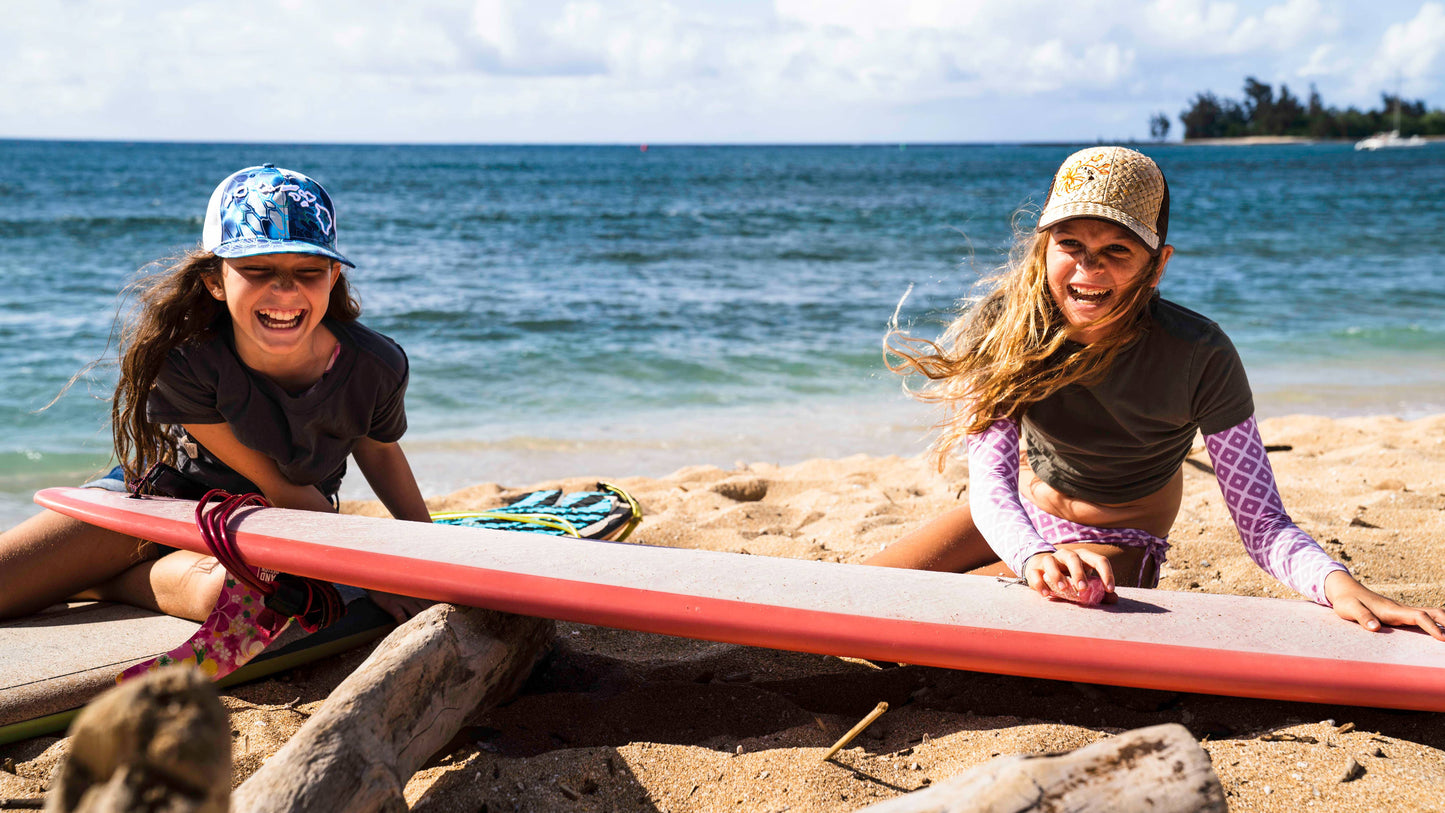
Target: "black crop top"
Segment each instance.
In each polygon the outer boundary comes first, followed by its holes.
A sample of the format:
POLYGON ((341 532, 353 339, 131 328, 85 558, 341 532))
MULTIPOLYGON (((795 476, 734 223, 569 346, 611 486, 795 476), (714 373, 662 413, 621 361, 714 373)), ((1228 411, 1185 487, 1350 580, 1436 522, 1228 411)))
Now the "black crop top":
POLYGON ((294 396, 271 380, 245 367, 236 353, 229 322, 211 340, 174 349, 170 353, 146 402, 146 416, 150 422, 173 425, 178 438, 177 469, 209 485, 239 493, 259 490, 249 480, 236 473, 178 428, 180 424, 228 424, 240 442, 274 460, 287 479, 298 485, 316 485, 326 496, 334 495, 346 470, 346 457, 362 436, 383 442, 396 442, 406 431, 404 396, 408 381, 408 363, 405 353, 394 341, 355 322, 343 323, 328 319, 323 322, 342 346, 333 366, 310 390, 294 396))
POLYGON ((1071 385, 1024 410, 1021 429, 1030 467, 1042 480, 1063 494, 1103 504, 1123 503, 1149 495, 1166 485, 1179 469, 1192 446, 1196 428, 1207 435, 1226 430, 1252 417, 1254 410, 1249 382, 1234 346, 1215 322, 1156 295, 1150 304, 1143 334, 1119 353, 1101 382, 1091 386, 1071 385))

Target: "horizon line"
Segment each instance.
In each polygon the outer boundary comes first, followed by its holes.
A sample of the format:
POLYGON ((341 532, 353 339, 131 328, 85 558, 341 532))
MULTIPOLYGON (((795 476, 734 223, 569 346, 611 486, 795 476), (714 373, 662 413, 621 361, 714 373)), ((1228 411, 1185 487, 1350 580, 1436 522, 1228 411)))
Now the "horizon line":
POLYGON ((148 138, 110 138, 16 136, 0 135, 0 143, 112 144, 117 145, 185 145, 208 146, 383 147, 451 148, 464 147, 551 148, 700 148, 765 147, 872 147, 904 149, 918 147, 1056 147, 1099 145, 1194 146, 1245 142, 1290 144, 1352 142, 1357 139, 1286 136, 1250 136, 1186 140, 1166 139, 1110 139, 989 141, 899 140, 783 141, 656 141, 536 142, 526 141, 460 142, 438 141, 341 141, 215 140, 148 138))

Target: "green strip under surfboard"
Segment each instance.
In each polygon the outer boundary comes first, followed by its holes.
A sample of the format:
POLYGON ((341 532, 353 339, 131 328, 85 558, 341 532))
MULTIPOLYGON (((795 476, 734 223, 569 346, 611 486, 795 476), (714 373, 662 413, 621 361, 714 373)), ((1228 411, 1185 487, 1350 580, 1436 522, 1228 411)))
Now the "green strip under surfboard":
MULTIPOLYGON (((94 651, 101 662, 59 674, 43 674, 30 681, 18 684, 12 679, 5 680, 6 688, 0 696, 0 720, 11 721, 0 726, 0 745, 63 731, 80 710, 80 704, 114 685, 116 675, 125 668, 165 652, 200 625, 131 607, 97 602, 69 605, 0 626, 0 647, 4 647, 0 677, 9 677, 14 671, 8 668, 12 659, 36 652, 34 647, 3 640, 8 636, 29 644, 25 637, 47 627, 48 644, 60 644, 82 624, 104 636, 109 629, 117 632, 117 638, 111 642, 112 654, 94 651), (56 704, 73 707, 27 719, 37 709, 53 708, 56 704), (76 625, 64 623, 45 624, 46 617, 65 617, 75 617, 76 625)), ((396 625, 392 618, 369 601, 359 598, 349 604, 346 616, 339 623, 310 635, 288 633, 281 644, 216 683, 223 687, 257 679, 353 649, 379 638, 396 625)))
MULTIPOLYGON (((194 632, 198 624, 130 607, 96 602, 71 604, 0 625, 0 745, 63 731, 87 701, 114 684, 115 676, 129 666, 164 653, 194 632)), ((596 492, 540 491, 523 495, 508 505, 483 511, 436 514, 434 522, 620 541, 630 534, 642 517, 636 502, 622 488, 600 483, 596 492)), ((224 687, 264 677, 356 648, 379 638, 395 626, 391 618, 365 598, 350 600, 346 616, 334 626, 307 636, 294 626, 269 651, 217 683, 224 687)))

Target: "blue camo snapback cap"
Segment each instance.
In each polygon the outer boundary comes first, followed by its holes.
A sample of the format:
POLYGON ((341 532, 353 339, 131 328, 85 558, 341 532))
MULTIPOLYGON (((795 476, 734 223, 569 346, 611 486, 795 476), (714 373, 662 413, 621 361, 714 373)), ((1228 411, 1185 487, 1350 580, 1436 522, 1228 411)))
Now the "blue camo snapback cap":
POLYGON ((208 205, 202 236, 202 248, 226 259, 277 253, 301 253, 325 256, 354 268, 354 264, 336 250, 336 230, 333 207, 329 196, 320 184, 301 173, 266 164, 241 170, 228 177, 215 189, 208 205))

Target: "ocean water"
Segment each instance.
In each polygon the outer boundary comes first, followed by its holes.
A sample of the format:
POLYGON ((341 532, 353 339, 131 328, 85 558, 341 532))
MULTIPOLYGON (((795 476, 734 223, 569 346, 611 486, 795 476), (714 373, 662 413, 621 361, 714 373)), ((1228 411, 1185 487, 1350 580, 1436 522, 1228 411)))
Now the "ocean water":
MULTIPOLYGON (((919 335, 935 336, 975 280, 1001 262, 1017 213, 1041 204, 1051 173, 1072 146, 565 147, 152 144, 0 141, 0 525, 34 512, 28 498, 37 487, 75 483, 106 464, 110 442, 107 399, 114 382, 112 326, 124 304, 116 294, 146 263, 196 244, 209 191, 231 170, 268 161, 304 171, 325 184, 336 202, 341 249, 360 266, 352 274, 368 324, 400 341, 413 362, 406 447, 426 494, 489 480, 519 486, 550 477, 660 475, 685 465, 867 454, 916 454, 925 448, 933 414, 905 397, 882 363, 880 339, 906 291, 900 318, 919 335), (62 398, 43 410, 75 373, 99 360, 62 398)), ((1395 414, 1408 418, 1445 411, 1445 248, 1445 145, 1367 154, 1327 143, 1307 146, 1146 146, 1170 178, 1173 206, 1170 240, 1178 249, 1162 285, 1164 294, 1225 326, 1246 359, 1261 414, 1395 414)), ((364 480, 353 473, 342 496, 368 496, 364 480)))

